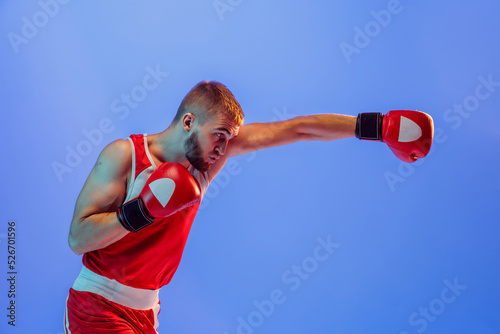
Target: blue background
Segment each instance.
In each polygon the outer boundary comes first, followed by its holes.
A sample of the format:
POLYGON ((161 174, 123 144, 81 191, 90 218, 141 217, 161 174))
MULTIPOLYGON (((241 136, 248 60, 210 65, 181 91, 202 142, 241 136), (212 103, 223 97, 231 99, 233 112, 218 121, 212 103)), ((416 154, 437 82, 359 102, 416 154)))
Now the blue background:
POLYGON ((333 113, 356 115, 360 112, 414 109, 428 112, 435 120, 435 141, 428 157, 412 165, 400 162, 384 144, 347 139, 334 142, 303 142, 234 158, 230 170, 223 170, 210 187, 192 229, 181 265, 171 284, 161 291, 160 333, 395 333, 500 333, 498 192, 499 186, 500 25, 498 1, 298 1, 224 0, 99 2, 33 0, 0 2, 2 176, 0 226, 0 333, 61 333, 66 295, 80 269, 82 260, 68 248, 67 237, 75 201, 100 151, 107 143, 134 133, 158 133, 168 126, 183 96, 198 80, 220 80, 232 90, 246 113, 246 123, 280 120, 306 114, 333 113), (16 328, 7 325, 7 222, 16 221, 16 328), (320 239, 333 241, 337 246, 325 261, 312 260, 320 239), (153 90, 141 88, 148 69, 162 72, 153 90), (295 265, 309 270, 307 278, 291 272, 295 265), (126 94, 138 98, 128 106, 121 99, 126 94), (272 294, 281 293, 280 303, 268 304, 272 294), (94 133, 93 143, 84 133, 94 133), (260 312, 256 304, 268 306, 260 312))

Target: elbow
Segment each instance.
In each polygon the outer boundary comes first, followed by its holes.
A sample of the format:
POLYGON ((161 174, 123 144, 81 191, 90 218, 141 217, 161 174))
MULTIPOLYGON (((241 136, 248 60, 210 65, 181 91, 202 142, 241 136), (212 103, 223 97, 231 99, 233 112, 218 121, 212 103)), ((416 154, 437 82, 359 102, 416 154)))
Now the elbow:
POLYGON ((71 250, 77 255, 81 255, 85 252, 81 244, 78 239, 79 238, 74 237, 70 231, 70 233, 68 239, 68 243, 71 250))
POLYGON ((315 132, 313 128, 311 128, 310 121, 311 116, 308 117, 304 116, 299 116, 292 118, 293 122, 291 126, 293 130, 295 137, 297 141, 307 141, 318 140, 318 136, 315 132))

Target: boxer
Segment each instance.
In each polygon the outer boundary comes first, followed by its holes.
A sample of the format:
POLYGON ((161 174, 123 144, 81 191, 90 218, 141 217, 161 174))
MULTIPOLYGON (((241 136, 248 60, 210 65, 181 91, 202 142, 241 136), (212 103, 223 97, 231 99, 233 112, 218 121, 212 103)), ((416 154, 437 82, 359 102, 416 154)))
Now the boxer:
POLYGON ((307 140, 330 141, 345 138, 356 137, 360 139, 384 142, 399 159, 410 163, 426 156, 431 147, 433 135, 433 122, 431 117, 423 112, 406 110, 396 110, 386 113, 361 113, 357 116, 330 114, 300 116, 284 121, 243 125, 244 113, 234 96, 223 84, 212 81, 202 81, 189 91, 181 103, 172 122, 163 132, 151 135, 143 134, 112 142, 101 152, 77 199, 68 237, 69 246, 78 255, 83 254, 81 271, 69 291, 64 318, 65 333, 157 333, 159 305, 158 290, 169 283, 180 263, 185 244, 200 203, 210 183, 223 167, 228 158, 264 149, 307 140))

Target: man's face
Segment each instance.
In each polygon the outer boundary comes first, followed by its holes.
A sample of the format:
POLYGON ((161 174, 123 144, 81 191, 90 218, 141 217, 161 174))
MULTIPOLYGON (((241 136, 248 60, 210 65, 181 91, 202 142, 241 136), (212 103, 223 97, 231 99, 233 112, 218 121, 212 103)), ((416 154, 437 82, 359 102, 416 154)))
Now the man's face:
POLYGON ((193 167, 202 172, 208 171, 211 167, 221 156, 225 154, 229 140, 235 137, 238 133, 239 127, 233 122, 224 117, 220 117, 217 119, 211 119, 205 122, 205 124, 195 127, 191 131, 191 133, 185 143, 185 150, 187 159, 193 167))

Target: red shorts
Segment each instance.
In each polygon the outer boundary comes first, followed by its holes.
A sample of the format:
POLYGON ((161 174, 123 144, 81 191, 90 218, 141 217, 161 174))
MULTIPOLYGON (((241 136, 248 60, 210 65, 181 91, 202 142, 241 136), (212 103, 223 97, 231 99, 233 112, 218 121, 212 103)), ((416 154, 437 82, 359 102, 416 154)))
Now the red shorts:
POLYGON ((148 290, 138 289, 124 285, 116 281, 97 274, 82 266, 81 272, 70 289, 65 311, 64 324, 66 334, 106 333, 110 334, 114 333, 137 334, 141 333, 148 334, 156 334, 158 325, 157 317, 160 307, 158 296, 159 290, 148 290))
POLYGON ((64 321, 65 333, 68 334, 113 333, 136 334, 142 333, 149 334, 158 334, 155 328, 157 315, 153 309, 147 310, 138 310, 129 308, 110 301, 94 293, 88 292, 77 291, 71 288, 68 295, 64 321))

